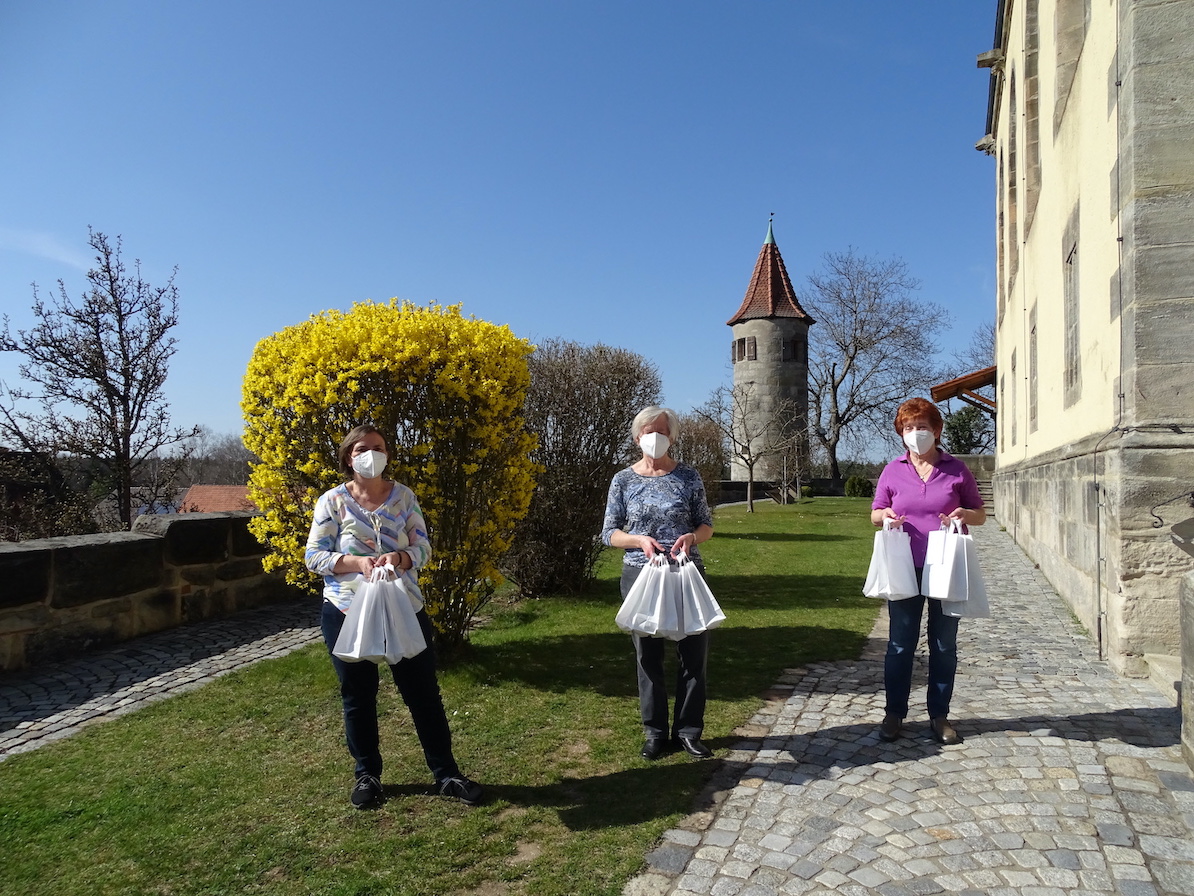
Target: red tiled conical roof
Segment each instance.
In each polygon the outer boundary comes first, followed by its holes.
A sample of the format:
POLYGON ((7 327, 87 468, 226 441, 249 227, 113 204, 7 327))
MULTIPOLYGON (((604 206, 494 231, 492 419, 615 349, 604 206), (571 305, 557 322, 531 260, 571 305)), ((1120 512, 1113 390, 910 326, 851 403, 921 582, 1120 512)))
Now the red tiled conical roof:
POLYGON ((748 320, 782 317, 803 319, 809 325, 815 322, 800 305, 792 286, 782 258, 774 239, 770 222, 767 237, 758 257, 754 271, 744 299, 738 311, 727 321, 727 325, 732 325, 748 320))

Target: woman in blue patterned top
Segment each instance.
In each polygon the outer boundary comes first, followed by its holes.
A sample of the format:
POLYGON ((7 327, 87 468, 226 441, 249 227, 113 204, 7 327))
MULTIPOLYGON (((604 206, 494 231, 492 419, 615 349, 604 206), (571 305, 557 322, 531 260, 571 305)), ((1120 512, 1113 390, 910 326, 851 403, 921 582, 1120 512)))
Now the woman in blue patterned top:
MULTIPOLYGON (((640 461, 614 475, 609 491, 602 533, 604 544, 625 549, 621 588, 624 599, 649 559, 659 552, 673 559, 683 551, 705 574, 697 546, 714 534, 704 486, 698 471, 671 458, 669 448, 679 436, 679 421, 673 410, 652 406, 641 411, 633 421, 630 434, 643 453, 640 461)), ((640 707, 645 739, 641 755, 652 761, 674 747, 699 758, 709 758, 713 752, 700 740, 703 732, 709 635, 707 631, 677 641, 678 670, 675 709, 670 729, 668 695, 663 673, 665 640, 633 634, 638 670, 640 707)))
POLYGON ((416 571, 427 563, 431 553, 427 527, 416 498, 410 488, 381 476, 389 457, 385 441, 377 428, 362 424, 348 433, 338 451, 339 464, 347 482, 321 495, 316 504, 305 554, 306 566, 325 580, 321 622, 322 632, 339 680, 348 750, 354 759, 356 780, 349 799, 359 810, 377 804, 383 797, 377 704, 380 668, 372 662, 346 662, 332 654, 356 590, 374 568, 388 563, 401 572, 403 583, 418 607, 417 617, 428 648, 388 668, 409 710, 438 793, 475 806, 482 801, 482 787, 461 774, 452 752, 451 736, 437 681, 432 626, 423 608, 416 571))

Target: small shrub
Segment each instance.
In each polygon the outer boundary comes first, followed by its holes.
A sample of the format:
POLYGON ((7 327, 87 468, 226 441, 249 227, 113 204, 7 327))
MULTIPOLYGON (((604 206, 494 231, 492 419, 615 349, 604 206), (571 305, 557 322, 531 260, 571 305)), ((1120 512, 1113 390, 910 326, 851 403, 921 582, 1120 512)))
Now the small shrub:
POLYGON ((846 497, 863 498, 874 497, 874 485, 870 479, 862 476, 851 476, 846 481, 844 488, 846 497))
POLYGON ((814 488, 810 485, 801 486, 800 491, 802 498, 808 499, 813 497, 814 493, 814 488))

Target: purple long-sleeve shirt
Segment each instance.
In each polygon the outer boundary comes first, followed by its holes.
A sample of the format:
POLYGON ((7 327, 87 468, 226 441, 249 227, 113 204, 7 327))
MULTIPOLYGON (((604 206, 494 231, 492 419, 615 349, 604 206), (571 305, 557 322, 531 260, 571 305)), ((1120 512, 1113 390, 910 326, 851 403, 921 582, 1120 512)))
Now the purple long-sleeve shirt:
POLYGON ((879 477, 872 506, 873 511, 890 507, 896 514, 906 517, 902 528, 909 534, 915 567, 923 567, 926 558, 928 533, 940 527, 940 514, 948 514, 957 508, 976 509, 984 506, 973 476, 964 463, 942 451, 927 482, 921 480, 907 454, 894 459, 887 464, 879 477))

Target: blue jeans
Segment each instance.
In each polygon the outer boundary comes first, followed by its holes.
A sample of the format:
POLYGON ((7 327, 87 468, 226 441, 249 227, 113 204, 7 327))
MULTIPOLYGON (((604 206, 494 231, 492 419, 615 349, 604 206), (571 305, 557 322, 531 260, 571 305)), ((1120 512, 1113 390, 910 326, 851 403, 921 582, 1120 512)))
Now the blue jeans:
MULTIPOLYGON (((641 719, 646 737, 669 737, 669 704, 664 672, 665 646, 674 642, 678 660, 675 707, 670 729, 671 738, 681 736, 699 739, 703 731, 706 690, 709 632, 705 631, 673 642, 668 639, 632 635, 636 657, 641 719)), ((620 585, 623 599, 643 568, 624 565, 620 585)))
POLYGON ((957 667, 957 642, 958 618, 946 616, 942 613, 941 601, 919 595, 908 599, 887 601, 889 620, 889 638, 885 661, 884 675, 886 695, 886 713, 901 718, 907 717, 916 647, 918 643, 923 612, 926 602, 929 607, 927 629, 929 653, 928 683, 926 700, 929 718, 948 716, 957 667))
MULTIPOLYGON (((347 747, 355 762, 356 778, 368 773, 380 779, 382 772, 377 705, 381 667, 371 662, 346 662, 331 654, 345 619, 345 614, 326 599, 322 605, 321 628, 330 657, 340 683, 347 747)), ((417 617, 428 645, 426 650, 389 667, 392 677, 410 713, 428 766, 437 782, 461 774, 452 753, 451 735, 437 681, 432 626, 425 612, 420 610, 417 617)))

